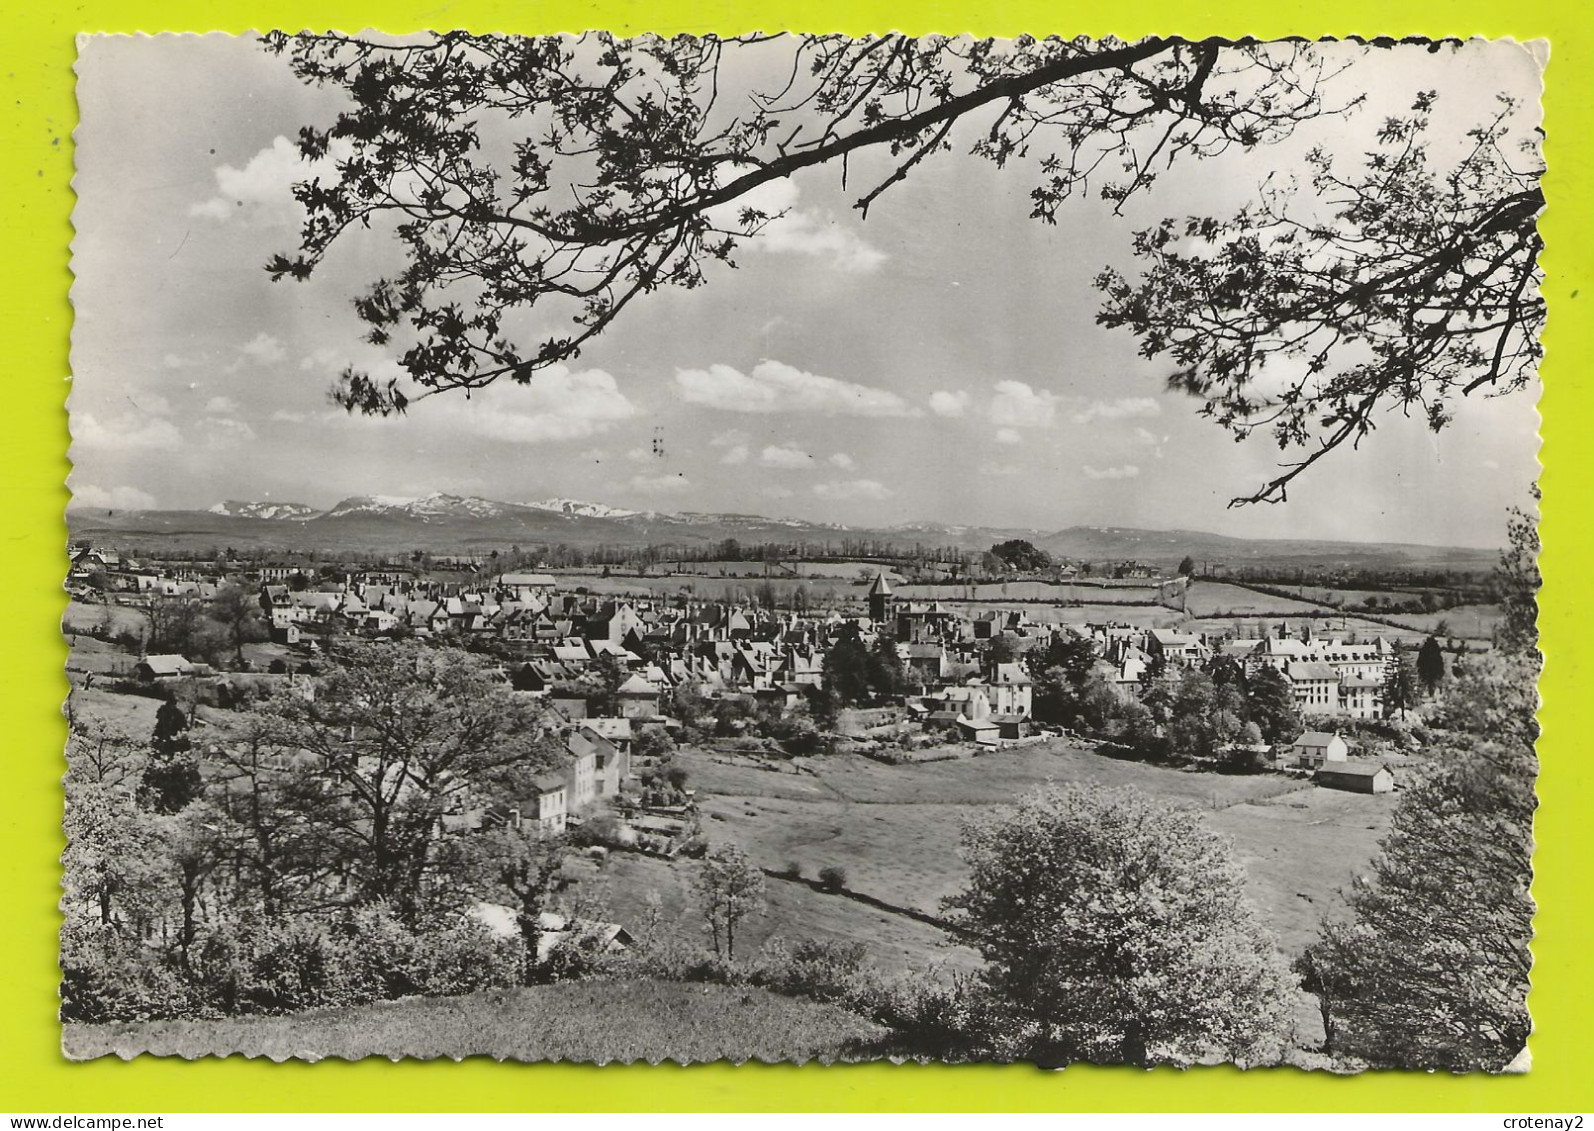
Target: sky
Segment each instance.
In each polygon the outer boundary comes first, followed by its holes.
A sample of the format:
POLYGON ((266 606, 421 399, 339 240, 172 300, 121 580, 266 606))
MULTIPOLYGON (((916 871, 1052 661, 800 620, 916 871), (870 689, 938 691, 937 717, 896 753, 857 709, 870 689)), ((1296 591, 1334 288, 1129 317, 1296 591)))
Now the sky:
POLYGON ((1204 530, 1246 537, 1301 537, 1490 546, 1502 541, 1506 508, 1526 503, 1537 468, 1537 391, 1463 401, 1445 432, 1390 414, 1359 450, 1338 452, 1294 483, 1285 504, 1228 508, 1272 476, 1281 454, 1263 435, 1241 444, 1197 413, 1198 401, 1165 390, 1169 364, 1139 358, 1132 335, 1097 327, 1093 278, 1106 265, 1129 269, 1132 232, 1165 215, 1234 212, 1272 171, 1296 167, 1310 144, 1354 156, 1387 115, 1404 112, 1419 89, 1439 91, 1435 126, 1456 140, 1509 90, 1536 115, 1538 70, 1525 50, 1503 43, 1432 55, 1416 48, 1366 52, 1329 92, 1368 95, 1368 105, 1343 120, 1313 122, 1285 144, 1180 166, 1118 218, 1097 200, 1066 204, 1055 227, 1029 219, 1033 168, 1000 169, 956 151, 928 160, 874 204, 866 221, 849 207, 868 165, 846 191, 838 170, 819 167, 761 190, 787 214, 695 291, 662 291, 641 299, 573 364, 544 372, 532 384, 428 398, 397 419, 352 417, 331 406, 327 390, 346 364, 395 373, 394 359, 363 343, 350 298, 398 262, 393 242, 377 233, 339 244, 309 283, 270 282, 262 264, 294 249, 301 216, 288 187, 307 175, 291 140, 304 123, 328 124, 342 106, 337 92, 307 89, 252 39, 214 36, 86 37, 80 47, 73 302, 72 489, 82 507, 202 509, 224 499, 291 501, 324 508, 349 495, 465 494, 512 502, 564 496, 638 510, 741 512, 870 526, 927 520, 1051 531, 1076 524, 1204 530))

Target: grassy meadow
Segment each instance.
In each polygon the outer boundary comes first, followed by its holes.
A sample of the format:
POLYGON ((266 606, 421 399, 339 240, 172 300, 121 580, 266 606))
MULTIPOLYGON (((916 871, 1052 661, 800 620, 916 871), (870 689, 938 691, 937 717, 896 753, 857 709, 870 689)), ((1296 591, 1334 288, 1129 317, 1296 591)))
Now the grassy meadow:
POLYGON ((433 1059, 482 1055, 521 1061, 621 1062, 675 1060, 686 1063, 723 1059, 780 1061, 833 1060, 855 1056, 884 1034, 884 1029, 840 1008, 778 996, 761 989, 650 981, 570 982, 538 987, 493 990, 457 997, 406 999, 347 1009, 313 1011, 283 1016, 246 1016, 212 1020, 64 1025, 63 1050, 70 1059, 145 1053, 189 1058, 238 1054, 275 1060, 374 1057, 433 1059))
POLYGON ((798 761, 809 772, 789 773, 766 770, 746 758, 684 751, 675 756, 690 771, 710 838, 736 840, 760 866, 779 869, 795 861, 810 878, 829 865, 847 870, 847 887, 894 905, 936 914, 942 899, 960 889, 967 875, 958 851, 961 824, 1051 781, 1106 788, 1128 784, 1171 803, 1196 807, 1213 827, 1230 836, 1246 869, 1250 894, 1288 953, 1298 953, 1313 939, 1322 916, 1344 905, 1340 893, 1372 857, 1394 810, 1395 797, 1340 793, 1321 789, 1302 779, 1273 774, 1227 775, 1167 768, 1111 758, 1056 741, 953 761, 893 767, 849 754, 798 761))

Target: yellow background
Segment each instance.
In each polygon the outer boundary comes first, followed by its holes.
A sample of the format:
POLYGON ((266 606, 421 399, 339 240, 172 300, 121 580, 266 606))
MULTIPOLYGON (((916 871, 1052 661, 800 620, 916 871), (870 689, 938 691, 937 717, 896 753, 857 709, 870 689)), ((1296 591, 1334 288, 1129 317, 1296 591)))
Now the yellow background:
POLYGON ((1585 520, 1594 510, 1594 402, 1585 373, 1590 346, 1591 193, 1592 20, 1585 0, 1503 2, 1347 0, 1324 6, 1265 0, 1217 5, 1129 0, 1108 5, 1014 0, 913 3, 903 0, 793 4, 786 0, 463 2, 428 0, 241 0, 220 4, 190 2, 38 3, 5 19, 0 219, 5 234, 1 315, 7 347, 0 418, 0 865, 6 898, 0 929, 0 1107, 14 1112, 504 1110, 943 1110, 1584 1111, 1594 1108, 1588 872, 1594 857, 1588 741, 1594 727, 1586 665, 1591 658, 1587 574, 1594 552, 1585 520), (1545 271, 1551 315, 1544 369, 1544 728, 1535 893, 1540 905, 1532 1009, 1536 1023, 1531 1074, 1500 1078, 1383 1073, 1345 1079, 1290 1070, 1037 1070, 1026 1067, 766 1066, 630 1067, 433 1062, 292 1063, 161 1060, 66 1062, 58 1052, 56 945, 64 645, 58 632, 64 569, 68 364, 74 36, 79 32, 238 31, 262 27, 359 29, 373 24, 395 32, 435 27, 549 32, 599 26, 621 33, 771 29, 934 32, 1226 35, 1481 35, 1552 41, 1545 99, 1548 161, 1545 271))

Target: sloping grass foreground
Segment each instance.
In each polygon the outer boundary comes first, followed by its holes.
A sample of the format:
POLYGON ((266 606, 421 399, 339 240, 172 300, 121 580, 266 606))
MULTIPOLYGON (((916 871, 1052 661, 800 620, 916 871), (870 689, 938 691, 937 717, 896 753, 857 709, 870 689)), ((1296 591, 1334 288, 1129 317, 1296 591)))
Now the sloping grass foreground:
POLYGON ((520 1061, 710 1061, 720 1059, 782 1061, 831 1060, 860 1055, 887 1030, 839 1007, 796 1000, 754 988, 644 980, 575 982, 520 989, 494 990, 453 998, 408 999, 348 1009, 315 1011, 283 1016, 247 1016, 212 1020, 64 1025, 63 1050, 72 1059, 145 1053, 161 1056, 264 1056, 273 1060, 382 1057, 451 1058, 480 1055, 520 1061))

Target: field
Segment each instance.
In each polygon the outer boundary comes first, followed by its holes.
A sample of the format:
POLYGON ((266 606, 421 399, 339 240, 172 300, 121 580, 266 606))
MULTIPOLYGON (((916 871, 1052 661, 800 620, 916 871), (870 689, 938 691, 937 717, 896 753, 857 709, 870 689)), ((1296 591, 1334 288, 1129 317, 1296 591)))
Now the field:
POLYGON ((895 587, 896 595, 902 600, 925 601, 930 600, 1050 602, 1061 604, 1153 604, 1160 598, 1157 586, 1136 582, 1081 583, 1076 584, 1041 581, 1011 581, 948 585, 906 584, 895 587))
POLYGON ((1319 603, 1264 594, 1245 587, 1216 581, 1200 580, 1189 586, 1186 598, 1186 610, 1195 617, 1229 616, 1250 617, 1301 616, 1327 606, 1319 603))
POLYGON ((1390 619, 1421 632, 1434 632, 1444 626, 1447 636, 1469 640, 1490 640, 1503 615, 1500 605, 1486 605, 1461 605, 1447 610, 1418 614, 1391 614, 1390 619))
MULTIPOLYGON (((971 971, 979 962, 973 950, 957 945, 939 928, 847 898, 818 892, 807 884, 770 876, 766 882, 767 913, 738 926, 736 956, 749 957, 774 938, 790 943, 805 938, 864 943, 870 963, 894 974, 940 966, 971 971)), ((596 901, 600 910, 593 914, 623 923, 641 939, 649 934, 650 896, 656 897, 657 933, 708 946, 710 941, 691 884, 699 866, 696 862, 615 853, 601 868, 590 860, 568 860, 563 874, 576 885, 565 894, 566 906, 576 897, 596 901)), ((706 831, 716 840, 726 839, 724 827, 716 823, 706 831)), ((818 869, 805 869, 805 875, 813 877, 818 869)))
POLYGON ((63 632, 70 636, 86 633, 109 623, 112 632, 126 632, 139 633, 148 630, 148 617, 143 611, 115 604, 85 604, 74 600, 69 603, 62 619, 63 632))
POLYGON ((764 770, 749 760, 686 751, 676 756, 690 771, 713 837, 735 839, 758 864, 775 869, 797 861, 809 877, 828 865, 846 869, 848 887, 894 905, 934 914, 943 898, 960 889, 966 875, 957 851, 960 822, 993 810, 1050 781, 1102 787, 1130 785, 1173 803, 1198 807, 1213 826, 1231 837, 1246 868, 1250 894, 1290 954, 1309 944, 1323 915, 1341 906, 1340 890, 1366 865, 1389 822, 1395 798, 1336 793, 1281 775, 1224 775, 1183 771, 1118 760, 1055 741, 974 758, 912 766, 890 766, 848 755, 802 761, 808 772, 793 774, 764 770))
POLYGON ((347 1009, 314 1011, 286 1016, 63 1026, 63 1051, 73 1060, 146 1051, 158 1056, 264 1056, 276 1061, 375 1056, 431 1058, 482 1055, 524 1061, 710 1061, 724 1058, 774 1061, 847 1058, 883 1034, 882 1028, 839 1008, 786 998, 758 989, 648 981, 563 983, 544 987, 487 991, 455 998, 409 999, 347 1009))

